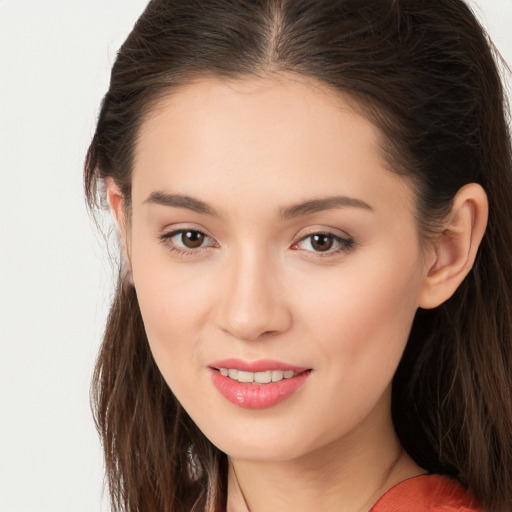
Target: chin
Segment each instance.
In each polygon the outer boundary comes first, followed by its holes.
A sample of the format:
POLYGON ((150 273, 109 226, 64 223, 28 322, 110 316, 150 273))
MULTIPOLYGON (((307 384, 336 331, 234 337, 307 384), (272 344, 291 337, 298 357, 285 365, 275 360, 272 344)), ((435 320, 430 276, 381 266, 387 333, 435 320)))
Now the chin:
POLYGON ((243 460, 259 462, 281 462, 299 458, 303 453, 294 446, 283 445, 275 442, 263 443, 256 442, 251 444, 235 443, 229 443, 223 448, 218 446, 229 458, 237 460, 243 460))
POLYGON ((298 458, 317 448, 311 440, 305 439, 305 433, 297 430, 291 434, 289 429, 278 429, 275 424, 272 430, 252 426, 248 428, 225 429, 221 432, 204 432, 210 441, 219 449, 232 459, 271 462, 285 461, 298 458))

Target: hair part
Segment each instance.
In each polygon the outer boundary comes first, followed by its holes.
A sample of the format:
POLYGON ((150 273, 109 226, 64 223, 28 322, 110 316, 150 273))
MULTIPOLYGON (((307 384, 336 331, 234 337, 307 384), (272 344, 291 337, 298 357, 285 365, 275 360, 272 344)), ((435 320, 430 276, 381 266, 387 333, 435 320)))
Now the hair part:
MULTIPOLYGON (((399 438, 411 457, 425 469, 454 477, 471 490, 489 512, 504 512, 512 507, 512 347, 512 257, 512 189, 511 152, 503 88, 489 39, 465 3, 458 0, 293 0, 151 0, 118 54, 85 165, 85 189, 89 207, 93 210, 101 204, 101 183, 111 177, 121 189, 127 209, 131 199, 131 176, 140 128, 159 100, 204 75, 233 80, 285 72, 311 78, 352 99, 354 107, 374 123, 383 134, 383 151, 391 171, 408 177, 416 185, 418 226, 426 239, 450 211, 455 193, 467 183, 479 183, 487 192, 490 207, 488 227, 473 269, 451 299, 433 311, 418 310, 408 344, 393 383, 393 418, 399 438)), ((97 425, 104 444, 108 482, 114 510, 138 511, 225 511, 227 461, 192 422, 162 378, 151 355, 134 288, 120 278, 94 375, 93 398, 97 425)))

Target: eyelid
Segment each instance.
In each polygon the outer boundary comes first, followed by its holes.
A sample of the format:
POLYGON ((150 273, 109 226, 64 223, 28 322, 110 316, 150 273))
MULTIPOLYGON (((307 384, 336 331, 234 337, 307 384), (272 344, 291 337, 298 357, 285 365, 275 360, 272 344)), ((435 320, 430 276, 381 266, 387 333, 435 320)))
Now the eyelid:
POLYGON ((173 236, 179 233, 190 231, 198 232, 203 234, 211 239, 215 239, 215 238, 208 229, 199 224, 193 222, 189 223, 183 222, 181 223, 170 224, 163 227, 159 230, 158 238, 173 236))
MULTIPOLYGON (((334 228, 324 228, 319 226, 300 232, 295 237, 290 249, 306 252, 312 257, 326 257, 338 255, 340 253, 345 253, 354 248, 355 242, 352 236, 345 232, 334 228), (334 248, 330 248, 324 251, 312 250, 299 247, 300 244, 314 235, 322 235, 334 239, 338 246, 334 248)), ((204 252, 221 246, 216 239, 205 228, 188 225, 174 225, 157 236, 158 240, 171 251, 185 256, 188 255, 196 256, 204 252), (171 241, 173 237, 190 231, 199 233, 209 240, 209 244, 205 246, 200 246, 196 248, 191 248, 183 247, 171 241)))
POLYGON ((350 251, 355 246, 355 242, 352 236, 345 232, 331 228, 323 228, 319 227, 310 229, 307 233, 302 232, 295 237, 295 240, 292 244, 291 248, 295 250, 301 250, 312 255, 312 257, 324 257, 333 256, 350 251), (298 248, 298 245, 314 235, 321 235, 333 238, 339 245, 338 247, 324 251, 318 251, 298 248))
POLYGON ((199 227, 187 225, 182 226, 174 226, 158 235, 158 240, 170 250, 180 255, 198 255, 209 249, 219 247, 218 243, 214 237, 207 232, 209 231, 199 227), (183 247, 172 242, 173 237, 188 232, 193 232, 202 234, 207 239, 208 239, 212 242, 208 245, 195 248, 189 248, 183 247))
POLYGON ((308 237, 313 235, 320 234, 327 235, 346 240, 352 240, 354 237, 347 232, 338 228, 330 227, 328 226, 316 225, 301 230, 297 232, 294 236, 294 244, 308 237))

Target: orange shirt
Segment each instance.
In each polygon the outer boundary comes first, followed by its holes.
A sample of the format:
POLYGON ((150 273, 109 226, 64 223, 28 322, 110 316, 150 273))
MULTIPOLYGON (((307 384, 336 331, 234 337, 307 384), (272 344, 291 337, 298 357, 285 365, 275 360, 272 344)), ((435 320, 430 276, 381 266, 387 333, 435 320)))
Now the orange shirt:
POLYGON ((421 475, 403 481, 394 486, 381 497, 369 512, 484 512, 474 497, 457 482, 441 475, 421 475))

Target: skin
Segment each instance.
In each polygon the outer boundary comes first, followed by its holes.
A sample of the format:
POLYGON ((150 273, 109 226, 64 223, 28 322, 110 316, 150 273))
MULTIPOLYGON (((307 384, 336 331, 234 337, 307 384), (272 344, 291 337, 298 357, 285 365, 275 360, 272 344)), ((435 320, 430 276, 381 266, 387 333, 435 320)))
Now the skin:
POLYGON ((120 229, 153 356, 168 384, 201 431, 230 458, 228 508, 231 512, 275 510, 366 511, 385 490, 407 477, 424 473, 402 450, 391 421, 390 402, 391 381, 405 347, 417 307, 434 307, 451 295, 470 268, 486 223, 486 196, 476 185, 467 187, 456 199, 453 214, 435 244, 423 249, 415 220, 414 192, 408 180, 389 171, 380 151, 381 137, 377 127, 351 109, 348 102, 322 85, 289 75, 226 82, 212 78, 189 84, 158 103, 142 126, 134 160, 131 218, 124 217, 122 196, 113 182, 108 183, 108 197, 120 229), (297 392, 276 406, 258 410, 244 409, 227 401, 211 383, 209 363, 232 357, 249 361, 271 359, 312 369, 311 375, 297 392), (312 211, 293 212, 292 205, 341 195, 351 200, 312 211), (190 202, 172 206, 148 200, 155 193, 187 196, 202 202, 203 212, 190 202), (187 248, 180 229, 204 233, 200 247, 187 248), (326 234, 327 252, 311 244, 313 234, 326 234))

